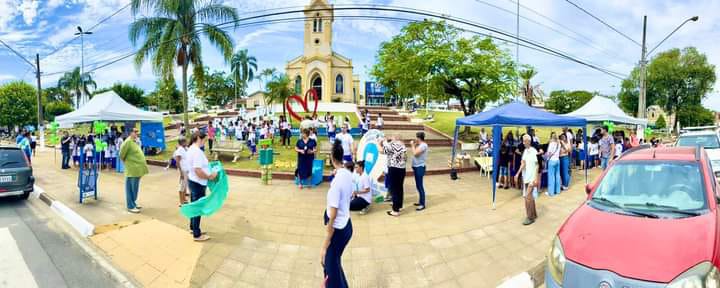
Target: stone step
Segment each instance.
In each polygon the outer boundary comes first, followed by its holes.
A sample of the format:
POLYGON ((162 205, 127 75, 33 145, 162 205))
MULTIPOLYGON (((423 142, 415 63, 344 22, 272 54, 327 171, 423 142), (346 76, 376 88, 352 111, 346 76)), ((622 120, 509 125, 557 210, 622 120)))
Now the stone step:
MULTIPOLYGON (((390 121, 386 121, 384 124, 383 129, 386 130, 406 130, 423 131, 425 130, 423 125, 419 123, 403 122, 390 121)), ((376 123, 372 123, 373 126, 376 123)))
MULTIPOLYGON (((409 118, 409 117, 402 115, 389 115, 383 114, 382 116, 384 121, 394 121, 403 122, 411 120, 409 118)), ((377 114, 372 114, 371 112, 370 117, 371 121, 376 121, 378 116, 377 114)))

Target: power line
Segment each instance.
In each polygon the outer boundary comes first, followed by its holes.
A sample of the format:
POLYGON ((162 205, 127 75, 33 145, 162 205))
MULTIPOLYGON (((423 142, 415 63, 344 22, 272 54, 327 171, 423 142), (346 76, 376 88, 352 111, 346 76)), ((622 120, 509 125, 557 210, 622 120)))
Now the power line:
POLYGON ((17 56, 23 60, 25 62, 31 66, 31 67, 36 68, 36 66, 21 54, 10 46, 5 42, 2 40, 0 40, 0 43, 3 45, 17 56))
MULTIPOLYGON (((358 10, 363 11, 365 10, 406 13, 443 19, 478 28, 503 35, 512 39, 518 39, 524 42, 522 47, 527 47, 541 52, 581 64, 619 79, 623 79, 623 74, 609 70, 587 62, 557 50, 546 47, 534 41, 518 37, 498 29, 460 18, 439 14, 433 12, 401 7, 383 6, 357 6, 353 7, 341 7, 322 9, 284 11, 254 16, 218 24, 213 27, 219 28, 231 24, 235 24, 234 26, 243 26, 236 23, 254 19, 304 12, 328 10, 334 9, 339 11, 346 10, 358 10)), ((138 53, 138 50, 98 66, 89 71, 92 72, 111 65, 138 53)), ((203 29, 196 31, 179 36, 181 37, 204 32, 203 29)), ((281 21, 285 19, 276 19, 274 20, 257 21, 256 26, 260 22, 266 22, 281 21)), ((507 42, 507 39, 503 39, 493 35, 486 36, 502 40, 507 42)), ((306 21, 306 16, 295 18, 299 21, 306 21)), ((380 20, 380 16, 359 16, 369 18, 374 17, 380 20)), ((167 42, 161 42, 154 46, 158 46, 167 42)), ((169 41, 175 41, 180 37, 168 40, 169 41)), ((420 21, 415 18, 410 21, 420 21)), ((53 74, 61 73, 63 72, 50 73, 53 74)), ((396 17, 386 17, 400 19, 396 17)), ((354 16, 343 16, 345 17, 352 17, 354 16)))
MULTIPOLYGON (((120 8, 116 11, 108 16, 105 17, 100 20, 94 25, 89 29, 86 31, 92 31, 92 30, 118 14, 123 10, 127 8, 132 4, 130 3, 129 3, 124 6, 120 8)), ((45 55, 42 59, 46 59, 46 58, 63 49, 73 42, 79 38, 79 36, 76 36, 71 39, 65 42, 59 46, 49 53, 45 55)))
POLYGON ((590 16, 603 24, 611 29, 624 37, 639 46, 643 46, 635 40, 620 31, 601 19, 573 2, 569 0, 564 0, 578 9, 582 11, 586 14, 590 16))
MULTIPOLYGON (((569 38, 586 45, 608 56, 615 58, 623 58, 616 54, 610 52, 602 48, 597 46, 593 43, 582 40, 567 34, 566 33, 555 28, 527 17, 520 15, 519 17, 525 20, 541 26, 569 38)), ((516 12, 509 10, 504 8, 482 0, 474 0, 477 2, 497 9, 505 12, 512 15, 516 15, 516 12)))

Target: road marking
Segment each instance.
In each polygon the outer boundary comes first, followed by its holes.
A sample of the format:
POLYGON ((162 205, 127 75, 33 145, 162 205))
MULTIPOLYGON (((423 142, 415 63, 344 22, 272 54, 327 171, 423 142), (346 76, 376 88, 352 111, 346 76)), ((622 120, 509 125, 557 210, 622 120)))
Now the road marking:
POLYGON ((18 247, 16 242, 8 228, 0 228, 0 247, 4 250, 0 254, 0 288, 11 287, 21 287, 34 288, 38 286, 23 257, 18 247))

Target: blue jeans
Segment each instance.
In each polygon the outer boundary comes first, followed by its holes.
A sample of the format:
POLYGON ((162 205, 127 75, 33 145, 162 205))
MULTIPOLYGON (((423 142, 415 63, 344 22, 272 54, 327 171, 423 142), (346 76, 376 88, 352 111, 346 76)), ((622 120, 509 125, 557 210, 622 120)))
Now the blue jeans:
POLYGON ((563 156, 561 157, 560 158, 560 169, 562 182, 562 186, 564 187, 568 187, 571 179, 570 172, 570 157, 568 156, 563 156))
POLYGON ((421 206, 425 206, 425 192, 423 182, 423 178, 425 174, 426 170, 426 166, 419 166, 417 167, 412 167, 414 173, 415 183, 419 194, 419 198, 418 202, 421 206))
POLYGON ((62 153, 62 161, 61 166, 63 169, 68 168, 69 168, 70 152, 71 151, 67 151, 63 150, 62 153))
POLYGON ((601 159, 601 167, 604 171, 607 167, 609 162, 609 158, 604 156, 602 156, 601 159))
POLYGON ((139 188, 140 177, 126 177, 125 189, 126 195, 126 205, 127 209, 132 209, 136 208, 136 201, 138 196, 139 188))
MULTIPOLYGON (((206 188, 207 187, 200 184, 190 180, 188 180, 188 187, 190 191, 191 201, 194 202, 205 196, 206 188)), ((190 228, 192 231, 194 239, 201 236, 200 221, 200 216, 197 216, 190 218, 190 228)))
POLYGON ((560 173, 559 169, 560 165, 560 160, 549 160, 547 165, 548 165, 547 169, 548 185, 548 195, 556 195, 560 193, 560 187, 561 183, 560 178, 560 173))
MULTIPOLYGON (((352 236, 353 232, 352 224, 349 218, 348 222, 343 229, 335 229, 329 245, 326 251, 324 262, 324 273, 327 278, 327 282, 325 287, 340 288, 344 288, 349 287, 342 266, 342 255, 352 236)), ((332 223, 326 223, 326 225, 332 225, 332 223)))

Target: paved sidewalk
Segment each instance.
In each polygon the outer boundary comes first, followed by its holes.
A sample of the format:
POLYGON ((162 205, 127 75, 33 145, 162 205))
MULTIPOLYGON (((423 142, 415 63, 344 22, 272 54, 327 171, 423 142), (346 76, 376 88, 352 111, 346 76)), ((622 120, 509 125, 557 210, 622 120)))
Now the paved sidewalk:
MULTIPOLYGON (((156 285, 170 279, 173 285, 200 287, 318 287, 321 282, 322 271, 319 262, 319 250, 324 234, 321 217, 324 210, 327 184, 312 190, 298 190, 288 181, 274 181, 273 186, 262 186, 257 178, 230 177, 230 193, 223 209, 211 217, 203 218, 202 226, 214 239, 201 244, 190 241, 187 220, 180 215, 177 206, 176 173, 151 166, 151 174, 142 179, 139 200, 144 208, 141 215, 128 214, 124 208, 124 178, 118 173, 104 173, 100 179, 100 200, 77 205, 76 170, 59 170, 59 158, 54 164, 52 152, 45 152, 38 155, 33 164, 39 186, 93 223, 105 232, 93 237, 98 246, 115 259, 120 251, 131 251, 157 272, 143 275, 145 269, 129 269, 119 261, 119 266, 145 285, 156 285), (196 258, 190 277, 182 278, 177 267, 162 267, 167 262, 153 260, 158 246, 163 244, 174 245, 175 257, 190 260, 196 258), (133 249, 118 249, 109 247, 102 242, 111 238, 133 249), (162 241, 150 240, 162 236, 162 241)), ((494 287, 504 279, 528 269, 542 260, 559 225, 584 199, 584 181, 579 172, 574 171, 574 182, 570 190, 552 198, 543 195, 537 202, 539 218, 535 224, 526 227, 521 225, 524 213, 523 201, 518 190, 498 190, 496 211, 491 209, 490 182, 478 173, 462 173, 458 181, 451 181, 448 175, 426 177, 428 209, 416 213, 410 206, 417 198, 412 177, 407 177, 405 185, 407 209, 399 219, 385 215, 388 204, 374 204, 368 215, 352 214, 354 234, 342 260, 351 287, 494 287)), ((591 178, 599 173, 593 170, 591 178)))

